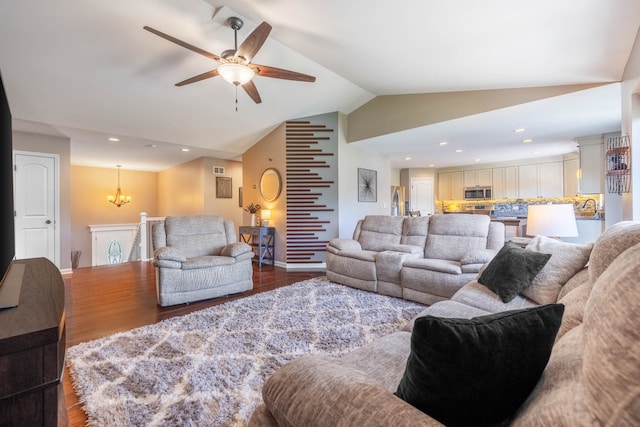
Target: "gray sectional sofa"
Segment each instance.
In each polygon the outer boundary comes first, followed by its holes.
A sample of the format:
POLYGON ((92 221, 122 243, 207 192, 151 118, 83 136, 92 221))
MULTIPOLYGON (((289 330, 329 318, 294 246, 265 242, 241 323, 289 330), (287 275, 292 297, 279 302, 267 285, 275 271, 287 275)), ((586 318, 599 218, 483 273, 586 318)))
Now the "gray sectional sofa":
POLYGON ((491 260, 504 243, 505 235, 504 224, 490 221, 490 217, 485 215, 453 214, 438 214, 424 217, 368 216, 358 222, 352 239, 333 239, 327 244, 326 275, 329 280, 352 287, 429 304, 448 299, 466 283, 475 277, 483 265, 491 260))
MULTIPOLYGON (((303 356, 281 367, 265 383, 262 391, 264 402, 253 413, 249 426, 442 426, 440 422, 395 395, 414 350, 412 330, 424 321, 474 322, 496 313, 506 316, 529 307, 540 308, 564 306, 564 312, 556 334, 551 337, 548 361, 525 399, 501 425, 522 426, 640 426, 640 330, 637 319, 640 308, 638 281, 640 274, 640 222, 621 222, 607 229, 593 245, 574 245, 536 236, 527 249, 552 254, 548 262, 525 291, 507 303, 473 279, 449 299, 429 306, 404 330, 390 334, 342 356, 303 356)), ((488 390, 474 390, 478 397, 492 392, 488 390)), ((462 414, 472 407, 452 408, 462 414)), ((505 372, 488 379, 504 380, 505 372)), ((520 348, 519 356, 536 347, 520 348)), ((490 346, 490 357, 499 344, 495 342, 490 346)), ((451 356, 452 363, 460 357, 451 356)))

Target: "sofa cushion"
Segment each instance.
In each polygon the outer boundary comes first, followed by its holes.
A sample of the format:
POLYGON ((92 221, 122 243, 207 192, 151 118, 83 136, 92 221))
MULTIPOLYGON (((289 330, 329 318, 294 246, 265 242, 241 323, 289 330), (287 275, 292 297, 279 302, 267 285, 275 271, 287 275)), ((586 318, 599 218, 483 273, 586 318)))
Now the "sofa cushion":
POLYGON ((630 247, 640 242, 640 221, 621 221, 607 228, 598 238, 591 253, 589 261, 589 279, 594 284, 598 278, 609 266, 616 257, 630 247))
POLYGON ((638 313, 640 313, 640 294, 637 289, 640 276, 640 244, 636 244, 619 255, 594 283, 584 312, 583 329, 583 364, 584 382, 589 398, 587 403, 601 425, 619 426, 624 425, 640 425, 640 329, 638 325, 638 313))
POLYGON ((569 279, 585 267, 589 259, 593 244, 582 245, 578 244, 564 242, 544 236, 535 236, 525 249, 547 254, 551 254, 551 258, 533 280, 531 286, 523 290, 522 294, 539 304, 546 304, 555 303, 562 288, 569 279))
POLYGON ((186 258, 190 258, 205 255, 219 255, 222 248, 227 245, 227 237, 223 217, 218 215, 194 215, 192 216, 169 216, 165 218, 166 242, 167 245, 183 252, 186 258))
POLYGON ((425 257, 430 258, 452 260, 459 260, 469 251, 475 249, 483 249, 487 248, 487 236, 489 231, 490 217, 485 215, 453 214, 440 214, 432 216, 429 222, 429 228, 425 248, 425 257))
POLYGON ((442 318, 430 316, 416 318, 412 333, 410 353, 404 374, 395 394, 412 405, 447 425, 464 426, 474 426, 501 422, 511 417, 534 388, 547 363, 562 316, 564 307, 558 303, 525 309, 510 311, 468 319, 442 318))
POLYGON ((504 303, 497 294, 475 280, 467 283, 452 296, 450 300, 469 306, 484 310, 490 313, 495 313, 510 310, 514 310, 532 307, 539 305, 520 294, 516 296, 508 302, 504 303))
POLYGON ((404 217, 403 228, 401 243, 404 244, 419 246, 424 253, 424 251, 429 225, 430 216, 419 217, 404 217))
POLYGON ((509 302, 527 287, 530 286, 536 275, 540 272, 551 257, 551 255, 524 249, 512 242, 507 242, 481 273, 478 279, 479 283, 484 285, 498 295, 504 303, 509 302))
POLYGON ((410 258, 402 265, 405 267, 433 271, 450 274, 458 275, 462 273, 461 267, 459 262, 448 260, 440 259, 418 258, 410 258))
POLYGON ((556 340, 559 340, 566 333, 570 330, 581 324, 583 320, 584 310, 592 288, 591 282, 587 282, 575 288, 557 301, 565 306, 565 310, 562 322, 556 340))
POLYGON ((386 250, 388 246, 401 244, 401 239, 404 217, 400 217, 377 215, 367 215, 361 223, 361 229, 358 238, 363 250, 380 251, 386 250))
POLYGON ((236 259, 232 257, 222 256, 201 256, 187 259, 186 261, 182 263, 182 270, 188 270, 206 268, 217 267, 227 265, 231 265, 236 263, 236 259))

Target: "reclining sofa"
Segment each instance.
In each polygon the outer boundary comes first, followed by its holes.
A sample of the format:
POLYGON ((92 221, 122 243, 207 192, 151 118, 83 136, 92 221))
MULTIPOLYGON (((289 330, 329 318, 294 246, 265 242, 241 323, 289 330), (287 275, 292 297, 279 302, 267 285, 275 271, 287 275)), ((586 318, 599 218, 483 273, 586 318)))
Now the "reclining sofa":
MULTIPOLYGON (((564 310, 557 334, 551 338, 550 355, 543 370, 524 400, 500 425, 536 427, 541 426, 640 426, 640 329, 636 318, 640 308, 640 294, 637 287, 640 274, 640 222, 627 221, 610 226, 592 245, 577 245, 535 237, 532 249, 551 254, 551 258, 532 283, 511 301, 504 303, 499 296, 474 280, 465 285, 449 299, 427 307, 406 329, 389 334, 341 356, 311 355, 300 357, 281 367, 265 382, 262 392, 264 402, 255 409, 248 427, 303 426, 443 426, 441 422, 395 395, 413 351, 412 330, 420 319, 472 323, 484 316, 499 313, 506 315, 516 310, 564 305, 564 310)), ((506 361, 498 365, 501 374, 486 378, 488 383, 510 378, 506 373, 509 357, 506 361)), ((484 353, 491 359, 497 356, 497 342, 493 342, 484 353)), ((481 390, 473 390, 479 397, 492 393, 489 386, 481 390)), ((536 346, 528 346, 510 357, 517 358, 536 346)), ((471 408, 467 406, 448 408, 461 414, 471 408)), ((458 353, 442 361, 454 363, 462 355, 458 353)), ((471 385, 463 382, 458 391, 472 390, 471 385)), ((498 401, 506 400, 510 396, 500 395, 498 401)), ((432 372, 436 377, 441 370, 432 372)))
POLYGON ((163 223, 154 224, 152 230, 152 239, 154 250, 153 264, 156 268, 156 284, 158 304, 163 307, 217 297, 247 291, 253 289, 252 248, 246 243, 237 241, 234 222, 217 215, 194 215, 190 216, 168 216, 163 223))
POLYGON ((505 236, 505 224, 490 221, 490 217, 486 215, 454 214, 438 214, 430 216, 410 217, 386 216, 367 216, 358 222, 352 239, 333 239, 327 244, 326 275, 330 281, 361 289, 429 304, 448 299, 460 288, 475 277, 483 265, 491 260, 504 244, 505 236))

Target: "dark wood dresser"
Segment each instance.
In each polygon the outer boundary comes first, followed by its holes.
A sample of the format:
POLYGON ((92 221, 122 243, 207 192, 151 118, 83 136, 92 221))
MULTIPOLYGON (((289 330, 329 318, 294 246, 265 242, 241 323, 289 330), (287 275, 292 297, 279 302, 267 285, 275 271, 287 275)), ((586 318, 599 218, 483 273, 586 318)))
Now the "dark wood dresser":
POLYGON ((18 307, 0 310, 0 426, 57 426, 66 424, 64 409, 59 418, 59 407, 64 408, 64 397, 61 385, 61 378, 64 368, 65 340, 64 283, 60 272, 56 266, 44 257, 13 261, 25 265, 23 281, 18 307))

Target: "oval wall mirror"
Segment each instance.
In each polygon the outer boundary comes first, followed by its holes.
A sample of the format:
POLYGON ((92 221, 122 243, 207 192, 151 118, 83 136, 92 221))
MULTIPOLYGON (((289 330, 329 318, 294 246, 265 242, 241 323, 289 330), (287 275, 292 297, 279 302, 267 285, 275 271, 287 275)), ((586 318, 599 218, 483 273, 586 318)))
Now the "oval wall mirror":
POLYGON ((260 180, 260 192, 263 199, 268 202, 272 202, 276 200, 279 196, 281 192, 282 186, 281 178, 279 172, 274 168, 267 168, 263 173, 260 180))

